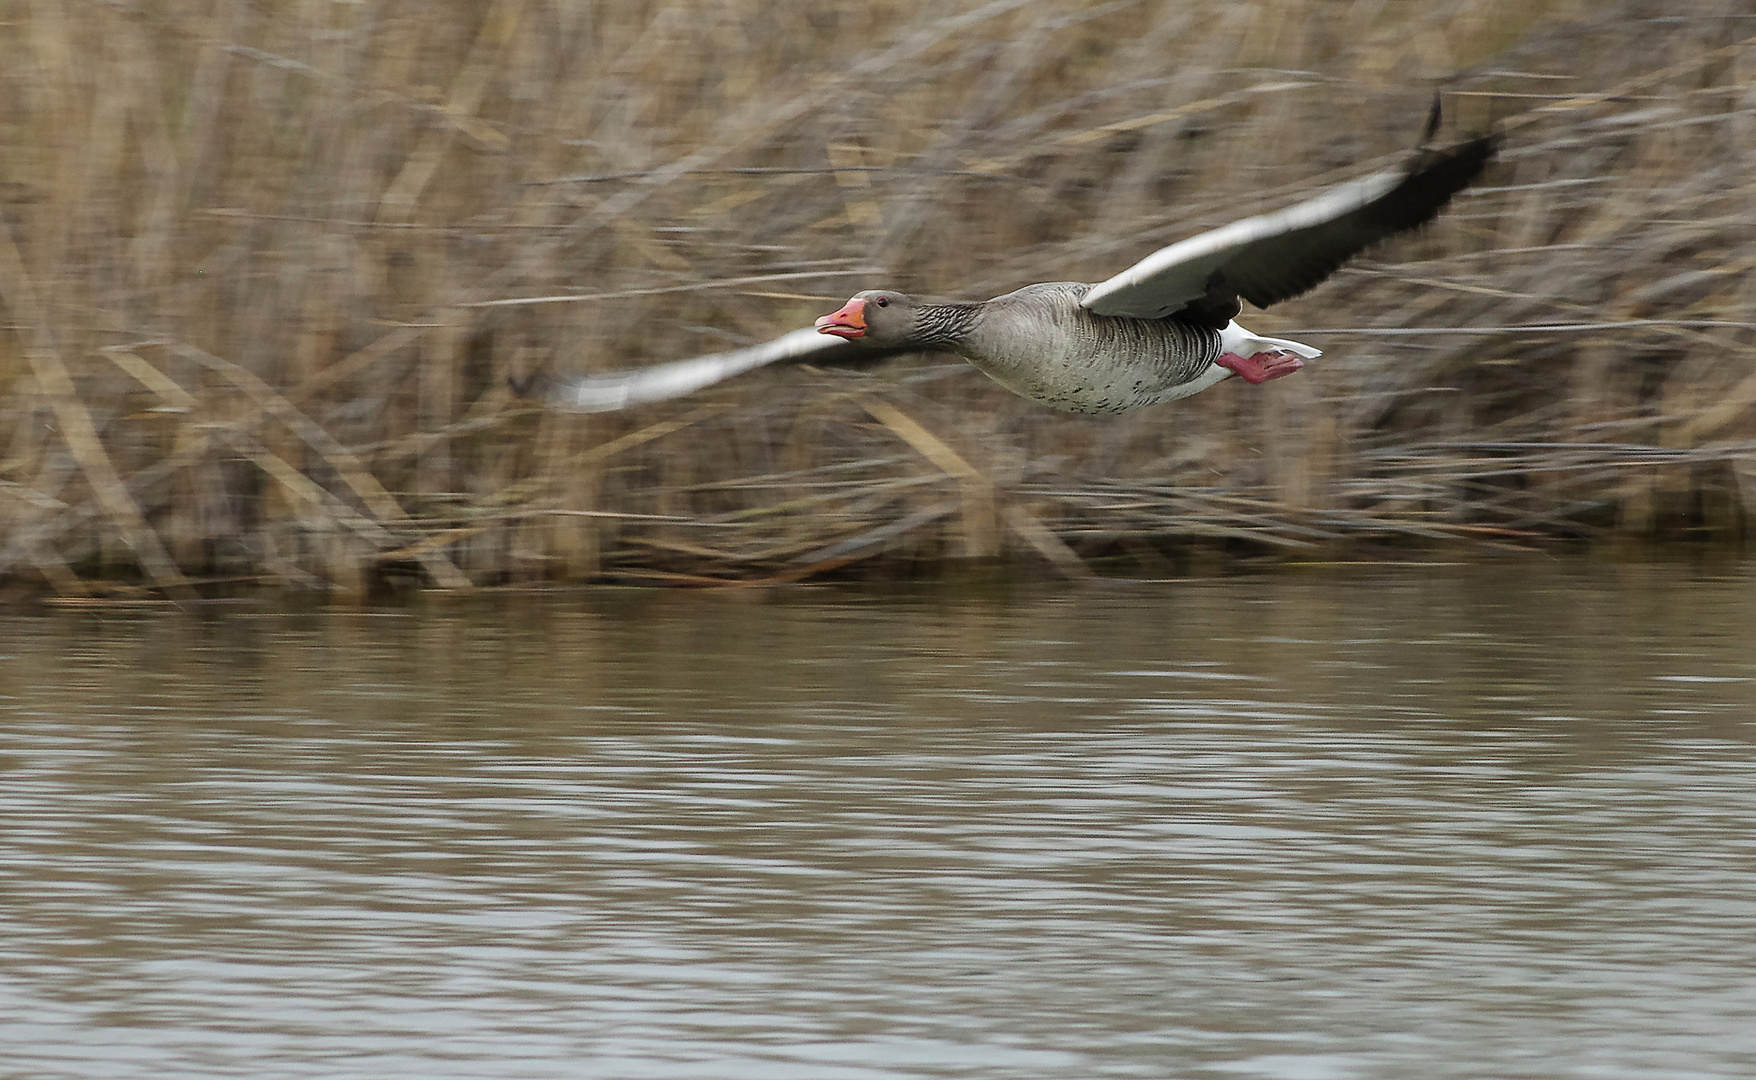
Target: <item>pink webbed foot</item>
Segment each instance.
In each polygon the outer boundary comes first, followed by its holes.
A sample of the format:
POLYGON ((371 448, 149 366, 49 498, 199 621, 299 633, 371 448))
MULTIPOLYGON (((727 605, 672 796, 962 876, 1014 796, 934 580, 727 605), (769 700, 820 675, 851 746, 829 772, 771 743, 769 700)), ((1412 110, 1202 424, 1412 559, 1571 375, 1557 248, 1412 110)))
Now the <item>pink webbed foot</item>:
POLYGON ((1271 350, 1243 357, 1233 353, 1225 353, 1214 362, 1232 371, 1254 386, 1272 379, 1291 374, 1304 366, 1304 360, 1296 354, 1286 350, 1271 350))

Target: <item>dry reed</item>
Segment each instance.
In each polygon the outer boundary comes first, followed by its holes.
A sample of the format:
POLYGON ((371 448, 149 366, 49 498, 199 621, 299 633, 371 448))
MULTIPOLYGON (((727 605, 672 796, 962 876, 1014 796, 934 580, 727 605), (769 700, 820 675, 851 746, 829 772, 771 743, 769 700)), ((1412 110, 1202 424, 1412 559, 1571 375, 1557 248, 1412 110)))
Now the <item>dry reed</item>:
POLYGON ((1078 577, 1106 555, 1148 563, 1191 550, 1338 551, 1368 541, 1745 534, 1756 505, 1756 167, 1756 10, 1745 4, 1481 0, 1411 3, 945 0, 833 6, 811 0, 294 4, 19 2, 0 37, 0 515, 0 578, 76 596, 132 579, 176 597, 229 582, 272 581, 354 594, 400 579, 446 588, 549 579, 786 582, 859 565, 884 573, 1010 553, 1078 577), (1307 297, 1246 320, 1255 330, 1309 339, 1329 354, 1297 377, 1256 388, 1229 384, 1182 404, 1118 418, 1067 417, 1017 399, 944 357, 897 363, 875 372, 766 371, 680 402, 609 416, 550 415, 510 396, 505 380, 536 367, 617 368, 770 337, 875 284, 979 297, 1045 278, 1099 279, 1170 239, 1391 160, 1415 138, 1435 87, 1445 94, 1448 132, 1508 128, 1504 160, 1435 227, 1371 254, 1307 297))

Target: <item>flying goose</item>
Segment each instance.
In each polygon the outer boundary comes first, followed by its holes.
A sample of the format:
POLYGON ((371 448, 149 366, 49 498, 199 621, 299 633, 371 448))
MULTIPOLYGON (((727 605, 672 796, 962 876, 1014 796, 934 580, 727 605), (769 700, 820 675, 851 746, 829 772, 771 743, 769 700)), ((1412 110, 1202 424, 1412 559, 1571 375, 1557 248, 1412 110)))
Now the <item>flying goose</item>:
POLYGON ((1025 397, 1075 413, 1116 413, 1186 397, 1235 375, 1254 385, 1293 373, 1321 351, 1298 342, 1258 336, 1236 324, 1244 299, 1261 308, 1303 294, 1368 245, 1427 222, 1478 175, 1496 152, 1499 136, 1489 134, 1441 150, 1419 149, 1404 166, 1341 184, 1282 210, 1240 220, 1169 245, 1102 283, 1053 282, 1031 285, 983 302, 930 301, 887 290, 862 291, 814 325, 754 346, 633 370, 550 379, 540 392, 551 406, 569 411, 602 412, 678 397, 746 371, 783 360, 831 364, 860 363, 914 350, 958 353, 1003 386, 1025 397))

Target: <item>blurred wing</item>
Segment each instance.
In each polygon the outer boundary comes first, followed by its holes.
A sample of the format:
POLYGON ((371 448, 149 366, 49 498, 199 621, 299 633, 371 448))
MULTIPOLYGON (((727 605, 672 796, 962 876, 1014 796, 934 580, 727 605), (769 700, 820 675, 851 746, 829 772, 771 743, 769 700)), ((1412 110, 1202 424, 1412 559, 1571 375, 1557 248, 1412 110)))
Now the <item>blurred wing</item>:
POLYGON ((1383 172, 1331 188, 1316 197, 1277 212, 1248 218, 1167 246, 1087 292, 1081 305, 1099 314, 1156 318, 1175 313, 1192 303, 1225 304, 1240 296, 1260 308, 1296 296, 1319 284, 1349 258, 1373 243, 1431 220, 1455 194, 1474 180, 1495 154, 1499 139, 1491 134, 1442 151, 1422 151, 1407 168, 1383 172))
POLYGON ((875 360, 891 355, 892 351, 864 348, 812 329, 802 329, 754 346, 643 368, 594 375, 555 377, 539 389, 529 391, 556 409, 580 412, 606 412, 679 397, 755 368, 782 361, 808 361, 828 363, 875 360))

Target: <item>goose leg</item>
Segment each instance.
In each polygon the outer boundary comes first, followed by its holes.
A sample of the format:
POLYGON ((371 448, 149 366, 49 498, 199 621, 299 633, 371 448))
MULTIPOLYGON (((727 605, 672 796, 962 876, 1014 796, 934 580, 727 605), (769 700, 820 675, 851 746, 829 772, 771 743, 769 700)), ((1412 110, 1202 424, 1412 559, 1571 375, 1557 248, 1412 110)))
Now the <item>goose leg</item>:
POLYGON ((1219 357, 1215 363, 1234 372, 1248 382, 1255 385, 1293 373, 1304 366, 1304 361, 1297 354, 1284 350, 1272 350, 1257 353, 1247 357, 1228 352, 1219 357))

